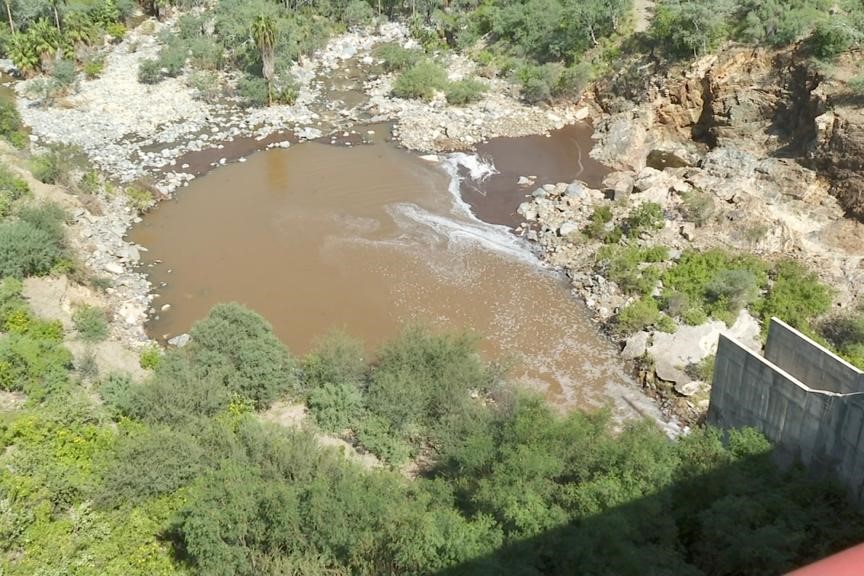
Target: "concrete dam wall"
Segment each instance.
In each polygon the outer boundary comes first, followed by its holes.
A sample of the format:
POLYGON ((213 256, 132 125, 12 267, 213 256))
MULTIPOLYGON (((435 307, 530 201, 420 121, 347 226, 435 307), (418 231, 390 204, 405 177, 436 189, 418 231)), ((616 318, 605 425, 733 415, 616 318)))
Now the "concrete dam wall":
POLYGON ((864 373, 781 321, 772 318, 764 357, 722 334, 718 346, 708 417, 708 423, 723 428, 754 427, 762 431, 777 447, 779 457, 786 463, 798 461, 814 471, 833 473, 846 485, 858 503, 864 507, 864 384, 864 373))

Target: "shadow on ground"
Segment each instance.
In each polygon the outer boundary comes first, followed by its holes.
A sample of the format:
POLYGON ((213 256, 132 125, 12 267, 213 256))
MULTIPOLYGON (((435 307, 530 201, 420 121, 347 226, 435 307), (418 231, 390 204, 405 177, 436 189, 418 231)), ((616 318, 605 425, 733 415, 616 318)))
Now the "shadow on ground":
POLYGON ((586 518, 501 547, 493 553, 439 572, 436 576, 493 575, 677 576, 722 575, 778 575, 834 553, 864 540, 864 517, 855 511, 842 488, 830 479, 808 477, 795 468, 790 472, 801 479, 788 486, 779 484, 776 493, 747 485, 755 472, 776 470, 772 454, 767 453, 750 457, 708 473, 681 480, 649 496, 615 507, 608 508, 586 518))

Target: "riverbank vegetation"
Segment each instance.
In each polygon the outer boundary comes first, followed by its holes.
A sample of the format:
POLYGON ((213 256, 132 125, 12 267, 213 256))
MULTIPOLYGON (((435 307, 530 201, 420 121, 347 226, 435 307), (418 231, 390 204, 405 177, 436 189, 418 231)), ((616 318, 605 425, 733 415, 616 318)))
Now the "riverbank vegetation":
POLYGON ((649 422, 631 424, 618 432, 606 412, 558 416, 540 399, 515 391, 503 382, 500 368, 480 361, 470 335, 438 335, 415 328, 382 349, 369 364, 360 345, 344 336, 327 337, 305 360, 292 359, 259 316, 236 305, 219 306, 195 327, 189 346, 166 352, 148 381, 137 383, 120 374, 104 376, 92 389, 71 368, 60 324, 40 321, 29 312, 14 279, 1 284, 0 388, 28 392, 26 407, 0 415, 0 534, 0 565, 8 575, 75 567, 79 574, 367 574, 508 573, 528 571, 553 574, 577 565, 598 574, 631 574, 663 570, 677 574, 777 573, 864 538, 864 522, 847 504, 839 488, 794 469, 783 472, 772 463, 768 443, 753 431, 733 432, 725 442, 715 430, 699 430, 672 443, 649 422), (306 399, 321 429, 338 432, 362 450, 370 449, 391 465, 422 454, 420 471, 410 480, 394 469, 367 470, 318 443, 319 432, 263 423, 254 410, 281 396, 306 399))
MULTIPOLYGON (((306 358, 293 358, 261 317, 237 304, 220 305, 193 327, 189 344, 160 353, 148 348, 139 359, 150 375, 140 381, 123 372, 98 374, 87 361, 74 361, 64 342, 81 341, 92 347, 108 335, 108 318, 101 309, 84 306, 74 309, 71 326, 40 319, 29 307, 21 280, 33 274, 63 273, 57 264, 32 267, 31 252, 5 252, 0 294, 0 570, 12 576, 73 569, 81 575, 224 574, 392 574, 563 573, 578 566, 599 574, 671 573, 735 575, 755 569, 776 574, 864 538, 864 520, 851 509, 841 488, 797 469, 779 470, 763 437, 750 430, 732 432, 727 438, 708 428, 671 442, 652 422, 631 422, 622 428, 606 411, 558 415, 540 398, 510 386, 505 367, 482 360, 473 334, 438 334, 417 326, 370 355, 362 344, 340 333, 324 338, 306 358), (308 425, 270 423, 261 415, 276 401, 307 404, 308 425), (381 466, 361 465, 328 445, 334 435, 346 440, 352 451, 373 453, 381 466)), ((1 179, 13 200, 0 226, 27 224, 50 235, 60 261, 66 253, 62 210, 32 203, 25 185, 10 172, 1 179)))

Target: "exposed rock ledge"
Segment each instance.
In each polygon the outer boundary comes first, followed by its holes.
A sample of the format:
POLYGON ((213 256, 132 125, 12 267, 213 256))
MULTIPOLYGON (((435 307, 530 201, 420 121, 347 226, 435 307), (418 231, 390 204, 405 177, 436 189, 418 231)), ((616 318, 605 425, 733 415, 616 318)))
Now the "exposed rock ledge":
MULTIPOLYGON (((653 234, 642 234, 637 244, 667 246, 674 258, 686 248, 720 247, 754 252, 766 258, 793 257, 818 273, 822 280, 835 289, 835 308, 845 308, 859 300, 864 284, 864 225, 843 215, 849 201, 836 193, 838 185, 853 188, 848 179, 828 178, 841 163, 827 165, 812 162, 826 149, 843 150, 842 161, 851 163, 857 138, 837 143, 841 131, 848 136, 861 130, 864 122, 849 124, 850 111, 843 111, 846 124, 828 120, 837 109, 826 110, 827 98, 814 93, 812 76, 794 61, 794 54, 732 49, 681 70, 647 76, 647 86, 636 101, 613 96, 618 88, 614 77, 597 85, 595 119, 597 144, 591 154, 616 169, 605 180, 603 190, 592 190, 580 182, 563 183, 534 191, 519 209, 527 222, 519 231, 540 246, 544 259, 567 272, 573 288, 605 326, 630 301, 615 284, 597 273, 593 258, 600 245, 579 235, 597 206, 615 201, 621 214, 646 201, 659 203, 665 212, 665 228, 653 234), (708 196, 713 207, 705 224, 697 227, 685 214, 684 198, 692 192, 708 196)), ((718 333, 725 329, 759 349, 759 324, 744 312, 731 328, 714 321, 698 327, 682 327, 674 334, 641 332, 622 342, 624 356, 632 359, 649 354, 657 379, 668 383, 664 401, 670 410, 689 419, 697 419, 707 405, 708 385, 690 378, 684 370, 714 352, 718 333)))

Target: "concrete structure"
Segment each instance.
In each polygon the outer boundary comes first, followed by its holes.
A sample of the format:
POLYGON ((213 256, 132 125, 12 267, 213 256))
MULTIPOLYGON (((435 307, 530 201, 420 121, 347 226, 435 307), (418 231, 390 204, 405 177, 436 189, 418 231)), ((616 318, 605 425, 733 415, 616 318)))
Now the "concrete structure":
POLYGON ((779 320, 772 319, 764 357, 721 334, 717 352, 708 418, 710 424, 725 428, 751 426, 760 430, 776 445, 780 460, 789 463, 799 461, 816 472, 832 472, 847 486, 857 501, 864 507, 864 373, 779 320))

